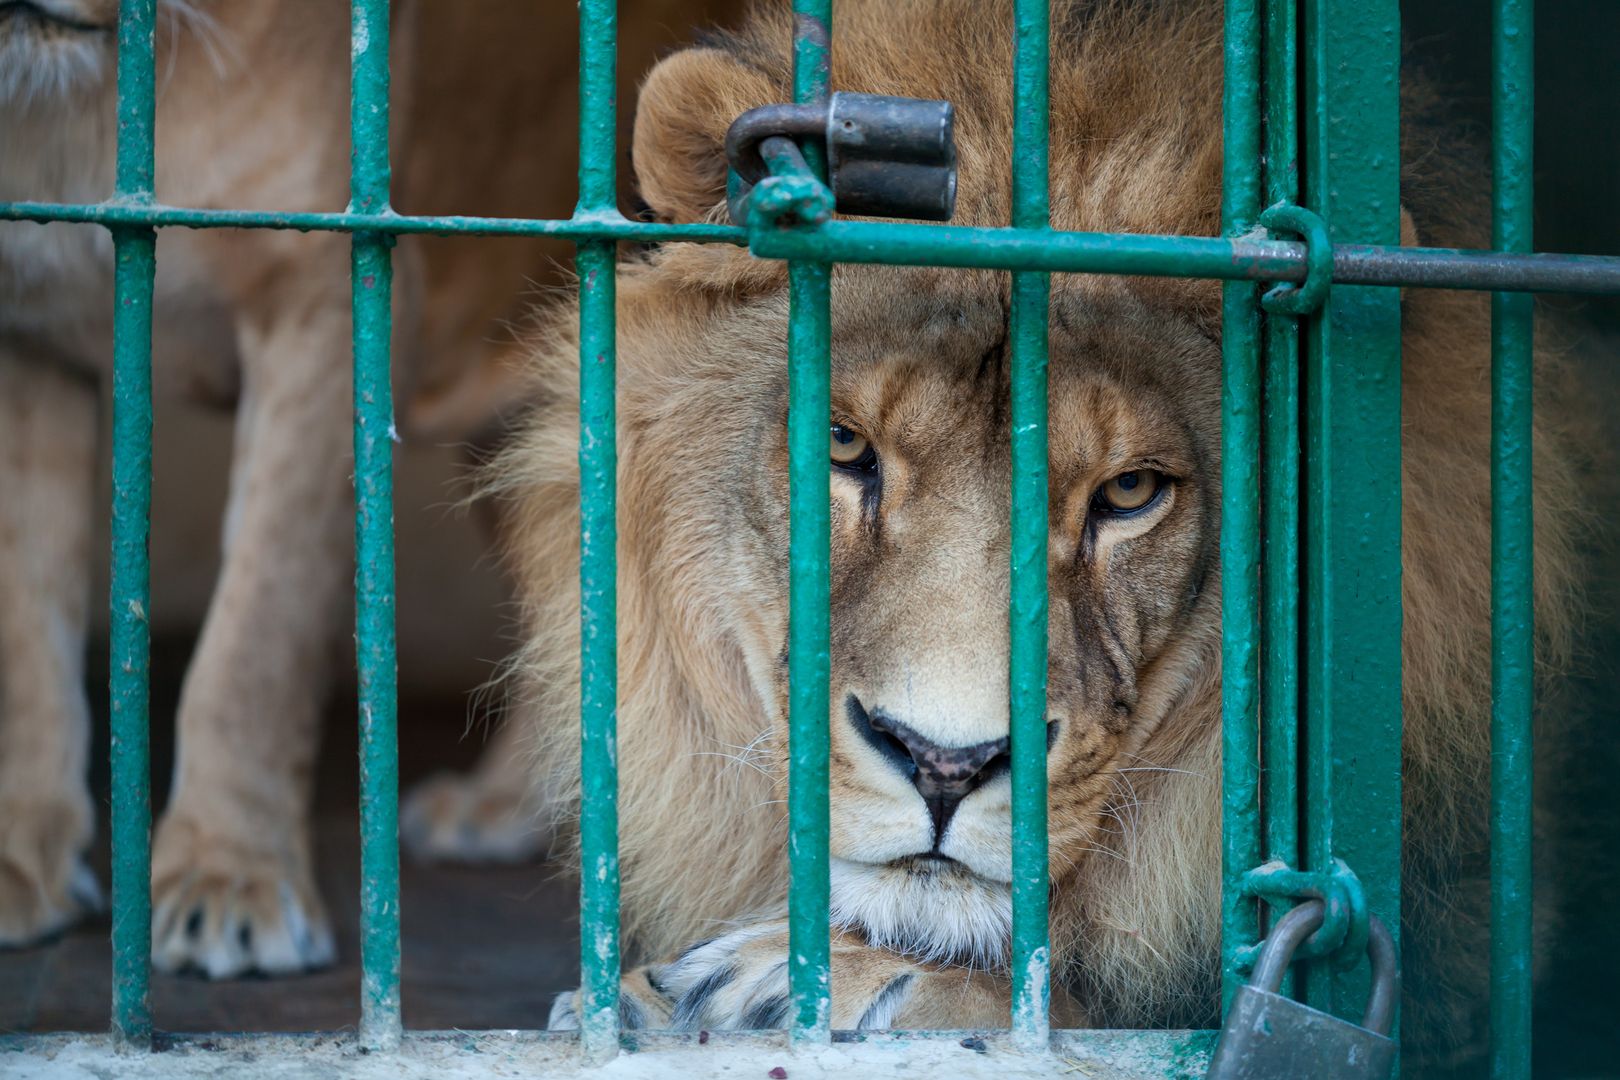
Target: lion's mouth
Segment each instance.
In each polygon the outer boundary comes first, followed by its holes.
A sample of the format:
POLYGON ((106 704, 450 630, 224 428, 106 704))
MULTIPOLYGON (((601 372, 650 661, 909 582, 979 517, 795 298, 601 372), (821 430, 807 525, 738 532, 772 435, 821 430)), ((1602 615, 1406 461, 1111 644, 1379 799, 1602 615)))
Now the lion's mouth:
POLYGON ((934 875, 957 872, 967 874, 973 873, 970 869, 955 859, 936 850, 901 857, 888 864, 903 869, 910 873, 922 875, 934 875))
POLYGON ((46 7, 32 0, 0 0, 0 26, 11 24, 20 24, 24 27, 34 26, 66 30, 79 33, 95 33, 111 30, 111 26, 86 21, 46 7))
POLYGON ((907 856, 880 863, 863 863, 835 857, 832 861, 831 917, 837 927, 860 930, 868 940, 879 947, 932 962, 969 964, 986 970, 1004 965, 1011 928, 1010 891, 1006 883, 985 878, 958 860, 934 853, 907 856))

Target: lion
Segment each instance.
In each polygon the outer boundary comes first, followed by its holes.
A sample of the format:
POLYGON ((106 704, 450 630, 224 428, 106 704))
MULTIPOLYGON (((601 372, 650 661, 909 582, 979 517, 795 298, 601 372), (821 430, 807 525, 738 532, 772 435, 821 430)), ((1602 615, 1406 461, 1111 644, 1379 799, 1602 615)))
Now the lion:
MULTIPOLYGON (((1008 776, 1009 274, 961 269, 837 265, 831 281, 831 1022, 835 1028, 1006 1026, 1009 1007, 1010 782, 1008 776)), ((788 592, 786 268, 728 247, 671 243, 619 266, 619 761, 623 932, 644 963, 622 980, 626 1026, 719 1029, 781 1026, 787 1021, 786 658, 788 592)), ((1049 753, 1054 1023, 1104 1026, 1210 1026, 1219 1011, 1221 326, 1218 282, 1059 274, 1051 292, 1049 753)), ((1406 290, 1403 301, 1403 548, 1405 771, 1409 947, 1407 1031, 1446 1031, 1462 1046, 1478 1041, 1482 942, 1456 857, 1482 851, 1489 712, 1489 311, 1483 294, 1406 290)), ((1201 235, 1219 234, 1222 41, 1217 4, 1053 3, 1051 205, 1055 229, 1201 235)), ((507 514, 502 546, 523 604, 524 642, 511 666, 547 811, 563 821, 578 811, 578 306, 562 301, 544 313, 529 368, 542 400, 485 478, 507 514)), ((832 29, 834 88, 953 101, 960 170, 956 223, 997 227, 1010 221, 1012 20, 1009 0, 842 0, 832 29)), ((641 90, 632 153, 642 197, 662 221, 723 220, 726 127, 746 109, 791 98, 791 18, 775 1, 741 27, 663 60, 641 90)), ((1569 662, 1584 546, 1578 501, 1585 435, 1550 346, 1542 349, 1535 438, 1537 620, 1541 668, 1550 681, 1569 662)), ((1413 79, 1406 98, 1402 242, 1485 247, 1478 166, 1413 79)), ((559 997, 552 1026, 577 1026, 578 997, 559 997)))
MULTIPOLYGON (((349 236, 328 233, 163 230, 157 244, 154 378, 160 403, 177 398, 236 410, 235 442, 220 574, 181 697, 173 791, 155 831, 152 874, 153 962, 162 971, 193 968, 211 976, 296 973, 333 959, 333 930, 312 873, 309 813, 319 717, 340 656, 352 562, 349 236)), ((98 226, 0 222, 0 763, 0 946, 30 945, 60 930, 100 903, 97 883, 83 858, 96 818, 85 774, 90 732, 82 661, 89 613, 100 406, 111 358, 112 241, 98 226)), ((285 0, 158 0, 156 199, 191 207, 340 211, 349 198, 349 25, 346 5, 285 0)), ((571 9, 516 0, 404 0, 393 5, 393 204, 410 212, 566 217, 574 198, 576 19, 571 9)), ((500 321, 520 317, 533 282, 553 282, 567 244, 530 238, 485 240, 402 238, 395 255, 395 378, 404 435, 459 440, 513 402, 496 358, 511 342, 500 321)), ((0 199, 94 203, 113 194, 117 0, 26 0, 0 4, 0 199)), ((629 0, 621 62, 628 83, 651 64, 674 25, 728 10, 720 0, 629 0)), ((499 802, 491 838, 437 835, 427 823, 408 835, 426 849, 490 847, 525 814, 516 798, 499 802)))

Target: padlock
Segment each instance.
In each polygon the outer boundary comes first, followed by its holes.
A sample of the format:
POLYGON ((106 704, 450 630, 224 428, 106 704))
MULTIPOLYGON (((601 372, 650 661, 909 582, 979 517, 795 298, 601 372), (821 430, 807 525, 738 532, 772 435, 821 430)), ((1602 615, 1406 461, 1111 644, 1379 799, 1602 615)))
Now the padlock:
POLYGON ((822 104, 761 106, 739 116, 728 131, 726 145, 728 161, 739 182, 728 198, 734 223, 746 225, 746 199, 754 186, 768 173, 760 148, 772 137, 787 137, 799 143, 820 143, 827 153, 828 181, 838 214, 948 221, 954 210, 957 180, 953 106, 948 102, 839 91, 822 104))
POLYGON ((1398 976, 1393 939, 1377 917, 1369 918, 1368 954, 1372 969, 1372 990, 1360 1026, 1278 994, 1281 979, 1299 945, 1323 923, 1324 905, 1319 899, 1297 905, 1277 922, 1265 941, 1250 982, 1234 995, 1207 1074, 1210 1080, 1379 1080, 1391 1076, 1397 1049, 1389 1031, 1398 992, 1398 976))

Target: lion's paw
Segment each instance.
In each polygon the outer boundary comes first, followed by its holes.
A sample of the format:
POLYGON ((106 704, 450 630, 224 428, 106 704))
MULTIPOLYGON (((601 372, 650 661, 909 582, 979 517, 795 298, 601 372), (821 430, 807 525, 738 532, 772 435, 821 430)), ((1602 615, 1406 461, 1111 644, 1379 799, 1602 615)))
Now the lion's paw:
MULTIPOLYGON (((619 1003, 620 1027, 627 1030, 671 1030, 674 1002, 651 977, 660 968, 657 964, 634 969, 621 980, 619 1003)), ((581 991, 568 991, 558 995, 549 1014, 548 1027, 552 1030, 578 1030, 581 1026, 580 1020, 582 1005, 581 991)))
POLYGON ((270 852, 207 833, 184 820, 166 816, 158 831, 154 846, 152 889, 153 911, 152 964, 162 972, 194 971, 216 979, 248 974, 285 975, 325 966, 334 961, 335 949, 329 920, 316 890, 307 854, 299 851, 270 852))
POLYGON ((789 1022, 791 1009, 788 968, 788 933, 785 923, 775 922, 747 927, 691 947, 653 974, 657 983, 674 1002, 671 1026, 677 1030, 747 1030, 781 1028, 789 1022))
POLYGON ((525 791, 487 783, 477 774, 438 773, 416 785, 402 802, 400 820, 401 841, 413 857, 426 861, 454 861, 476 863, 514 863, 542 855, 549 847, 552 834, 534 801, 525 791))
POLYGON ((26 946, 57 933, 88 914, 101 909, 102 901, 96 878, 81 856, 91 833, 89 799, 63 796, 37 799, 0 798, 0 947, 26 946))
MULTIPOLYGON (((787 937, 784 925, 770 922, 694 945, 670 963, 647 965, 625 975, 620 988, 620 1024, 626 1029, 713 1030, 778 1028, 786 1025, 790 1004, 787 976, 787 937)), ((553 1030, 578 1030, 583 999, 579 990, 558 995, 548 1020, 553 1030)))
MULTIPOLYGON (((785 922, 773 921, 744 928, 688 948, 672 962, 641 967, 627 975, 621 985, 621 1024, 627 1028, 662 1028, 676 1030, 760 1030, 786 1027, 793 1013, 789 982, 788 933, 785 922)), ((832 1024, 840 1029, 881 1029, 895 1026, 919 988, 931 983, 952 984, 969 975, 930 970, 907 958, 871 948, 858 941, 839 936, 834 939, 832 957, 832 1024)), ((572 1030, 579 1026, 579 992, 560 994, 549 1017, 552 1029, 572 1030)))

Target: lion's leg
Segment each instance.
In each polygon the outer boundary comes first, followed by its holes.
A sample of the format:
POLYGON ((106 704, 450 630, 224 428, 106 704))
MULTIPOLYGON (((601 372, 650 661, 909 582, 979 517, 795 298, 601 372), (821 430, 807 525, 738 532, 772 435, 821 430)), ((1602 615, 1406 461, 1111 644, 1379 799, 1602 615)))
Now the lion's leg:
POLYGON ((334 957, 332 934, 312 873, 309 813, 319 717, 337 651, 350 569, 350 348, 346 290, 335 282, 329 292, 280 293, 270 317, 243 317, 239 330, 243 374, 220 574, 180 702, 174 791, 155 838, 153 874, 153 961, 163 971, 192 967, 219 978, 251 971, 286 973, 326 964, 334 957))
POLYGON ((21 358, 0 345, 0 945, 23 945, 60 929, 100 902, 95 879, 81 857, 93 834, 94 812, 85 777, 89 724, 82 666, 89 598, 91 527, 96 470, 97 392, 94 384, 43 363, 21 358))
MULTIPOLYGON (((691 947, 670 963, 643 966, 627 973, 621 984, 621 1022, 627 1027, 684 1030, 748 1030, 786 1027, 792 1019, 788 972, 788 932, 785 920, 755 924, 691 947)), ((870 947, 857 936, 834 933, 830 963, 832 1027, 839 1030, 1004 1028, 1009 1024, 1011 995, 1008 979, 976 969, 924 964, 891 952, 870 947)), ((579 1027, 578 991, 560 994, 550 1014, 550 1028, 567 1030, 579 1027)), ((1085 1026, 1082 1011, 1060 988, 1053 987, 1053 1026, 1085 1026)))
POLYGON ((477 862, 517 862, 545 853, 553 840, 558 807, 548 796, 544 781, 524 737, 529 728, 518 716, 503 718, 471 773, 441 772, 417 784, 404 801, 401 811, 401 838, 413 855, 420 859, 477 862))

